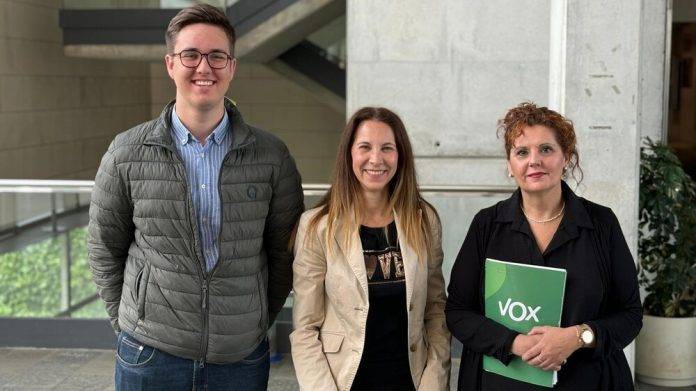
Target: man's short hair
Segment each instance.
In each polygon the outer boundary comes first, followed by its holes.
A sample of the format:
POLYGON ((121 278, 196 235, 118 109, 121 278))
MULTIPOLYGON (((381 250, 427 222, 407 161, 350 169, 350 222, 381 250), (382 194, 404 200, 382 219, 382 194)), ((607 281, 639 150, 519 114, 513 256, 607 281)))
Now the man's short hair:
POLYGON ((183 9, 170 21, 165 34, 165 40, 168 53, 173 53, 175 42, 178 34, 183 28, 189 25, 200 23, 208 24, 220 27, 226 34, 230 43, 230 55, 234 57, 234 49, 236 38, 235 31, 224 12, 214 6, 207 4, 199 4, 183 9))

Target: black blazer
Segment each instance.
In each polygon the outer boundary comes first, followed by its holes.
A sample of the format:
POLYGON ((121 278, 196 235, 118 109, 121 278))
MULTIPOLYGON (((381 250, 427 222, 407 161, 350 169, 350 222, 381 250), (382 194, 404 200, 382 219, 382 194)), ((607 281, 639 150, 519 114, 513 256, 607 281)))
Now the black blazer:
POLYGON ((519 189, 509 198, 479 212, 474 218, 452 270, 445 312, 448 326, 452 333, 464 346, 461 361, 458 383, 458 390, 530 390, 545 389, 482 371, 482 354, 492 356, 507 364, 514 357, 510 351, 512 343, 518 333, 484 316, 483 285, 483 263, 487 257, 504 261, 562 268, 567 270, 566 289, 561 327, 586 323, 594 330, 597 347, 576 350, 559 372, 556 389, 569 390, 630 390, 634 388, 630 370, 622 349, 636 337, 642 325, 642 311, 635 265, 615 215, 610 209, 593 203, 575 195, 566 184, 562 182, 565 212, 559 227, 545 252, 540 252, 527 221, 521 213, 521 195, 519 189))

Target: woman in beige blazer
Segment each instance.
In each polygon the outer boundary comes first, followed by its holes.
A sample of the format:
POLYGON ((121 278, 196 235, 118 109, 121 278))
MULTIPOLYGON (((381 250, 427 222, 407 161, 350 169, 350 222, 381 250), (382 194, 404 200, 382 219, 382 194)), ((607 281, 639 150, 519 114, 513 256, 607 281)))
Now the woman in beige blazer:
POLYGON ((317 207, 304 213, 300 221, 295 244, 293 330, 291 335, 292 355, 301 390, 444 390, 449 388, 450 353, 450 335, 445 325, 444 305, 446 301, 442 271, 441 227, 437 213, 420 195, 417 186, 413 155, 404 125, 396 114, 384 108, 363 108, 355 113, 344 129, 335 166, 332 187, 317 207))

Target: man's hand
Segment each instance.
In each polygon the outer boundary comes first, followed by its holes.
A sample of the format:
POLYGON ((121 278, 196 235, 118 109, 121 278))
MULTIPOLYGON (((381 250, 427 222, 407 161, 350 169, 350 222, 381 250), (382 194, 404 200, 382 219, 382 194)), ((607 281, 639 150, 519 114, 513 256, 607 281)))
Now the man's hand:
POLYGON ((527 335, 531 337, 540 337, 537 343, 529 349, 522 355, 522 359, 529 364, 538 368, 548 371, 553 370, 558 371, 567 358, 580 347, 575 327, 562 328, 547 326, 534 327, 527 335))

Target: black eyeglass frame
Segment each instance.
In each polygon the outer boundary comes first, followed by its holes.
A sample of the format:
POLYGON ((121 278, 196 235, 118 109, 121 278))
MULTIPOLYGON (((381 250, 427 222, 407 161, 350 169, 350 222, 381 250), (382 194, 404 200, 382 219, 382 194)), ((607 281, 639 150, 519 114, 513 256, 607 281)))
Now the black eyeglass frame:
POLYGON ((225 69, 229 65, 230 61, 235 59, 234 57, 222 51, 212 51, 207 53, 203 53, 195 49, 187 49, 181 51, 177 53, 171 53, 170 56, 178 56, 182 65, 182 66, 193 69, 197 68, 205 57, 206 61, 211 69, 225 69), (182 52, 195 52, 199 54, 200 58, 195 66, 191 66, 185 65, 181 56, 182 52), (215 67, 211 64, 209 60, 208 55, 213 53, 220 54, 224 54, 227 58, 225 65, 221 67, 215 67))

